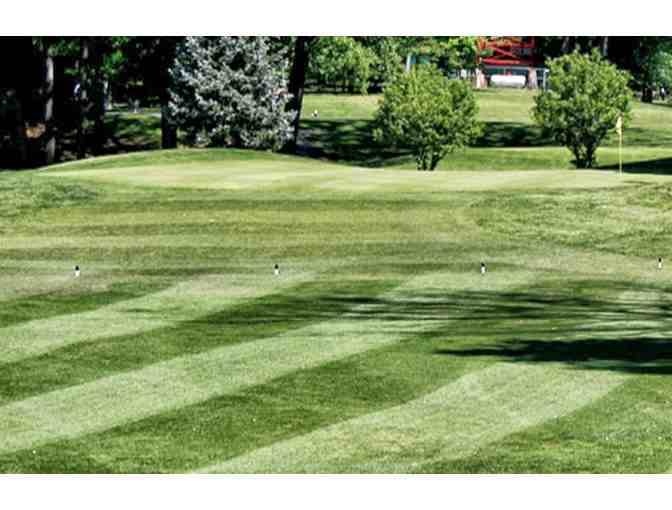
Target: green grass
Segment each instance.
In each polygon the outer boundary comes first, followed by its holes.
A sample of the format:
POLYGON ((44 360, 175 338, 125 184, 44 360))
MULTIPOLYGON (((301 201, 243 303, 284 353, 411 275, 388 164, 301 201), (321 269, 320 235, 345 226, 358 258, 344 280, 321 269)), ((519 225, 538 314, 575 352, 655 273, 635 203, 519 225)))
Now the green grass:
MULTIPOLYGON (((304 472, 493 473, 548 472, 665 472, 672 469, 672 378, 672 296, 668 248, 672 239, 672 179, 663 166, 648 167, 640 162, 665 156, 666 149, 642 144, 628 150, 629 171, 569 171, 560 166, 534 170, 539 161, 564 160, 563 149, 541 145, 519 148, 509 140, 502 145, 476 148, 450 171, 423 173, 405 169, 404 154, 384 161, 386 168, 249 151, 195 150, 143 152, 63 164, 38 171, 0 174, 0 255, 0 473, 304 472), (80 279, 71 275, 75 263, 83 267, 80 279), (655 267, 658 255, 667 261, 662 272, 655 267), (489 272, 483 277, 477 269, 486 260, 489 272), (274 263, 280 263, 281 276, 273 277, 274 263)), ((318 123, 336 119, 365 123, 375 107, 374 97, 307 96, 323 105, 318 123)), ((479 92, 479 100, 498 104, 490 122, 522 122, 529 95, 517 91, 479 92)), ((640 107, 642 128, 663 140, 666 135, 656 107, 640 107)), ((607 146, 600 155, 607 167, 615 149, 607 146)))
MULTIPOLYGON (((570 169, 574 167, 571 154, 544 135, 533 122, 530 113, 534 104, 534 92, 522 90, 489 89, 476 91, 480 119, 485 125, 484 133, 475 146, 448 156, 439 164, 439 170, 527 170, 570 169)), ((397 169, 415 169, 414 159, 406 151, 380 146, 372 139, 372 121, 381 95, 307 94, 304 99, 300 137, 300 147, 304 155, 362 167, 397 169), (311 116, 316 109, 319 115, 317 119, 311 116)), ((638 173, 660 172, 665 173, 672 171, 672 133, 668 127, 672 121, 672 108, 665 104, 647 104, 635 102, 633 112, 633 121, 625 132, 625 145, 623 159, 626 171, 638 173)), ((156 156, 135 156, 138 151, 155 151, 160 148, 160 117, 155 110, 146 110, 138 114, 121 111, 114 112, 105 119, 108 139, 104 149, 105 154, 126 154, 126 158, 112 164, 143 165, 142 161, 161 159, 156 156)), ((614 169, 618 167, 617 139, 613 133, 598 151, 598 167, 602 169, 614 169)), ((62 140, 64 160, 74 159, 74 134, 69 133, 62 140)), ((104 158, 90 162, 89 168, 105 167, 110 162, 104 158)), ((184 155, 182 161, 186 162, 192 157, 200 161, 204 156, 184 155)))
MULTIPOLYGON (((569 169, 573 167, 571 154, 544 135, 531 119, 534 93, 523 90, 489 89, 476 92, 480 120, 485 124, 484 134, 473 147, 446 157, 439 165, 439 170, 518 170, 569 169)), ((305 96, 301 137, 308 154, 361 166, 410 169, 416 167, 413 160, 406 152, 378 146, 372 139, 372 121, 380 96, 355 96, 315 94, 305 96), (315 120, 311 113, 318 110, 319 117, 315 120)), ((672 172, 672 132, 668 127, 672 119, 672 110, 667 105, 634 103, 632 123, 624 133, 624 163, 626 171, 639 172, 672 172)), ((598 167, 612 169, 618 167, 617 139, 612 134, 598 152, 598 167)))

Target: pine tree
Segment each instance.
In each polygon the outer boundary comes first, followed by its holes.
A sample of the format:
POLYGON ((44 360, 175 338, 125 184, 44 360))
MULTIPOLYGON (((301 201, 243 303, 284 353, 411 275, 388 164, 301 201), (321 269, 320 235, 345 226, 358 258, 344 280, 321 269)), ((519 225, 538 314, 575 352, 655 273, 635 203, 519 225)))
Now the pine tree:
POLYGON ((209 145, 240 147, 276 150, 293 137, 292 123, 296 114, 293 110, 286 111, 286 106, 291 97, 288 93, 286 84, 287 64, 283 57, 270 53, 267 37, 188 37, 178 46, 175 62, 170 72, 173 82, 169 107, 175 123, 186 133, 192 144, 200 140, 209 145))

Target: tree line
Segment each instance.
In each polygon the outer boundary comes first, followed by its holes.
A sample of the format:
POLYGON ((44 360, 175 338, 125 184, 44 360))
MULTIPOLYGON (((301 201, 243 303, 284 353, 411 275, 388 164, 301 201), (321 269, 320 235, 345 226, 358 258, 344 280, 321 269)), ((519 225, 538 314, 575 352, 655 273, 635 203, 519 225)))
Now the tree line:
MULTIPOLYGON (((188 108, 176 100, 186 101, 184 73, 208 73, 198 67, 198 52, 225 52, 233 39, 264 41, 262 46, 236 49, 264 55, 268 70, 256 77, 276 77, 256 81, 262 84, 249 97, 259 99, 267 88, 274 92, 253 116, 257 122, 241 129, 219 125, 209 127, 207 136, 225 143, 295 151, 304 91, 308 85, 323 90, 357 93, 378 92, 402 72, 408 55, 420 55, 442 72, 475 67, 478 61, 476 37, 384 37, 378 36, 342 37, 299 36, 254 38, 199 38, 218 42, 218 49, 201 47, 186 37, 1 37, 0 44, 7 72, 0 73, 0 168, 37 166, 53 163, 59 159, 65 135, 69 133, 74 141, 74 155, 79 158, 103 153, 108 134, 105 130, 106 105, 112 101, 133 104, 153 105, 160 107, 162 148, 176 148, 178 126, 195 141, 203 134, 207 116, 194 103, 188 108), (266 129, 272 117, 281 131, 266 129), (180 64, 184 72, 175 72, 180 64)), ((538 45, 542 60, 576 52, 587 53, 595 50, 621 69, 629 71, 630 86, 641 93, 642 101, 652 101, 655 88, 672 86, 672 42, 670 37, 538 37, 538 45)), ((254 110, 250 101, 234 100, 224 89, 234 86, 238 63, 234 61, 227 63, 229 75, 220 73, 211 84, 213 98, 220 98, 228 108, 254 110)), ((210 109, 224 107, 210 103, 210 109)))

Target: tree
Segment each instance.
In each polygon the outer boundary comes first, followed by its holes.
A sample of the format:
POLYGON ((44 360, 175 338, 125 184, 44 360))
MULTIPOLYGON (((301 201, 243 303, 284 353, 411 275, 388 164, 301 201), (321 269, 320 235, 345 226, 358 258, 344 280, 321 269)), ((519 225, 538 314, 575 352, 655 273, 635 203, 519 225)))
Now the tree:
POLYGON ((173 65, 177 46, 183 38, 174 36, 146 37, 136 36, 132 37, 118 38, 117 51, 111 55, 117 58, 110 60, 118 64, 118 70, 115 74, 125 83, 133 83, 145 97, 158 97, 161 108, 161 148, 166 149, 175 148, 177 144, 177 129, 171 118, 169 105, 170 97, 169 92, 171 85, 170 69, 173 65))
POLYGON ((177 125, 184 130, 193 144, 200 139, 208 144, 218 146, 246 147, 258 149, 278 149, 292 137, 292 122, 296 113, 285 109, 290 98, 287 92, 285 61, 270 53, 266 37, 187 37, 178 48, 174 65, 170 72, 173 83, 170 105, 171 113, 177 125))
POLYGON ((82 159, 86 157, 87 139, 86 133, 87 131, 87 119, 90 110, 89 91, 90 78, 89 77, 90 65, 89 61, 90 37, 82 37, 80 45, 80 57, 77 63, 78 73, 78 79, 77 98, 79 109, 79 117, 76 140, 77 150, 77 158, 82 159))
POLYGON ((311 57, 309 70, 312 78, 325 85, 341 88, 346 91, 353 93, 366 93, 369 87, 375 56, 373 52, 351 37, 320 37, 311 48, 313 53, 311 57))
POLYGON ((669 91, 672 87, 672 52, 668 51, 661 51, 657 53, 655 61, 654 84, 659 87, 664 87, 669 91))
POLYGON ((659 85, 658 67, 664 54, 672 51, 672 38, 664 36, 647 36, 643 37, 619 36, 597 36, 583 37, 567 36, 561 37, 547 36, 538 38, 538 52, 542 57, 553 58, 577 50, 582 52, 589 53, 595 48, 599 50, 602 56, 607 58, 621 69, 629 71, 632 76, 631 84, 636 90, 641 91, 642 102, 652 102, 654 89, 659 85))
POLYGON ((434 170, 441 159, 451 152, 465 147, 474 141, 481 133, 481 124, 476 120, 477 106, 471 86, 466 82, 447 79, 436 67, 429 65, 422 65, 408 73, 403 74, 386 87, 375 120, 374 138, 378 141, 409 149, 413 152, 419 170, 434 170))
POLYGON ((477 37, 467 36, 415 36, 413 37, 404 37, 400 43, 400 51, 408 57, 412 55, 419 56, 421 61, 425 60, 430 63, 435 65, 444 71, 453 71, 461 69, 474 69, 477 64, 478 51, 477 37))
POLYGON ((582 54, 577 51, 549 61, 550 74, 548 90, 540 93, 535 99, 536 104, 533 110, 533 118, 544 130, 573 153, 577 168, 592 168, 596 162, 595 153, 603 139, 614 127, 619 116, 623 116, 625 122, 629 121, 632 94, 628 86, 629 76, 627 72, 619 70, 612 64, 602 58, 599 51, 595 50, 589 54, 582 54))
POLYGON ((33 38, 24 36, 0 37, 0 50, 4 56, 6 72, 0 73, 0 167, 25 167, 41 163, 36 156, 36 140, 28 135, 28 128, 42 122, 43 112, 37 100, 44 80, 42 64, 42 60, 35 48, 33 38))
POLYGON ((404 56, 401 54, 403 37, 377 36, 359 36, 354 38, 366 48, 372 51, 374 59, 371 66, 370 87, 380 90, 386 84, 392 81, 398 73, 403 70, 403 66, 404 56))
POLYGON ((43 64, 43 81, 40 93, 43 103, 43 112, 44 134, 43 136, 44 164, 49 165, 55 162, 56 154, 56 140, 54 124, 54 65, 53 56, 50 52, 50 40, 47 38, 42 38, 38 41, 38 45, 43 64))
POLYGON ((652 102, 657 79, 657 67, 661 52, 667 52, 672 50, 672 38, 668 37, 649 36, 645 37, 630 37, 620 36, 609 38, 609 59, 620 68, 629 71, 632 76, 632 86, 641 92, 642 102, 652 102))

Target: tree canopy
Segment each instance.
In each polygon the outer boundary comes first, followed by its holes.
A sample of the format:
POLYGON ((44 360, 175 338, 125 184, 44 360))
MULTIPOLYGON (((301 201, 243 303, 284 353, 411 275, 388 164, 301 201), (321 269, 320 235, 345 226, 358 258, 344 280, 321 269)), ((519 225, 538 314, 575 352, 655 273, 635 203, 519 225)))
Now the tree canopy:
POLYGON ((481 126, 476 117, 478 111, 471 85, 467 82, 448 79, 433 65, 422 65, 408 73, 398 76, 396 80, 386 87, 376 115, 374 136, 377 141, 409 149, 415 155, 418 170, 434 170, 441 159, 451 152, 465 147, 474 141, 481 132, 481 126))
POLYGON ((535 99, 536 104, 533 110, 533 117, 539 125, 573 153, 577 168, 592 168, 596 162, 596 150, 610 130, 614 129, 618 118, 622 116, 624 124, 629 120, 632 94, 628 86, 629 77, 628 73, 620 70, 601 57, 596 50, 589 54, 582 54, 577 51, 550 61, 549 89, 540 93, 535 99))
POLYGON ((286 80, 287 70, 285 61, 270 52, 266 37, 187 37, 178 48, 174 64, 170 71, 174 88, 171 92, 170 110, 176 124, 188 134, 191 143, 201 142, 211 145, 255 148, 262 149, 280 149, 292 136, 292 121, 297 113, 285 110, 289 99, 286 80))

